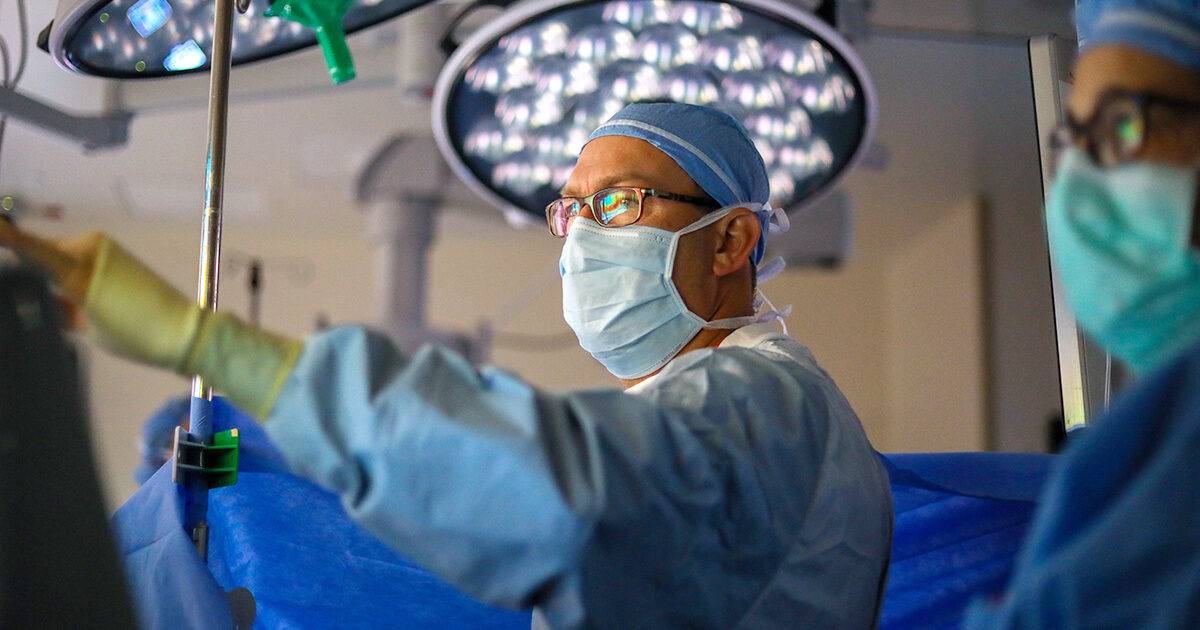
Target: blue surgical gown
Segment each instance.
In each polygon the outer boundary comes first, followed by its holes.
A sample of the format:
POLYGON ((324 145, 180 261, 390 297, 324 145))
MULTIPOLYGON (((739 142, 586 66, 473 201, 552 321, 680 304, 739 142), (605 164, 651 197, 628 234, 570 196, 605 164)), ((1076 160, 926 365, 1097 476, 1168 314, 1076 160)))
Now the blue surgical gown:
POLYGON ((1200 345, 1195 347, 1160 370, 1134 383, 1103 415, 1072 442, 1046 482, 1039 507, 1003 598, 975 604, 962 627, 974 630, 1024 629, 1167 630, 1200 628, 1200 345))
POLYGON ((507 607, 538 607, 553 628, 870 628, 877 622, 888 565, 893 519, 888 478, 848 402, 804 346, 762 324, 737 330, 718 348, 691 351, 673 360, 661 373, 630 390, 600 389, 553 393, 540 390, 497 368, 474 369, 461 356, 432 345, 406 357, 384 336, 359 327, 338 327, 310 339, 268 417, 266 429, 293 469, 339 494, 350 516, 383 541, 478 600, 507 607))

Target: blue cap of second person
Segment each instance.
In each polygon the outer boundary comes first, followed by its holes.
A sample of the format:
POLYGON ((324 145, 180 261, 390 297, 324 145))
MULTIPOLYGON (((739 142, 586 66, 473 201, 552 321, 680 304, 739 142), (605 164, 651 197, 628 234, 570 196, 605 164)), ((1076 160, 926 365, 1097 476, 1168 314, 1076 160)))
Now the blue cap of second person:
MULTIPOLYGON (((763 160, 744 126, 728 114, 708 107, 670 102, 638 102, 628 105, 593 132, 587 141, 603 136, 620 135, 646 140, 669 156, 710 196, 722 206, 744 203, 765 204, 769 201, 769 184, 763 160)), ((766 243, 768 212, 759 212, 761 235, 753 256, 754 265, 761 263, 766 243)))
POLYGON ((1081 49, 1102 44, 1123 44, 1158 55, 1178 64, 1200 70, 1200 0, 1076 0, 1076 25, 1081 49))

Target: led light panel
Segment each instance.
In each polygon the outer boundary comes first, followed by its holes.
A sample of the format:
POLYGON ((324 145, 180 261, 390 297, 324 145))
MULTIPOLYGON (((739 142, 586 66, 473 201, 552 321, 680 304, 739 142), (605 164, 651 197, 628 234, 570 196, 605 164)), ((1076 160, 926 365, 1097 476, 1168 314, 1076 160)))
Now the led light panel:
MULTIPOLYGON (((80 0, 61 8, 50 35, 50 52, 62 67, 85 74, 124 79, 161 77, 206 70, 211 49, 214 3, 210 0, 80 0)), ((270 4, 269 0, 253 0, 247 14, 235 14, 233 23, 232 64, 238 65, 292 52, 318 43, 313 32, 299 24, 280 18, 262 16, 270 4)), ((426 4, 432 0, 357 0, 346 14, 343 24, 346 33, 358 31, 426 4)))
POLYGON ((451 57, 438 81, 434 105, 434 131, 445 157, 466 184, 517 220, 543 222, 543 208, 559 194, 590 131, 631 101, 664 99, 707 105, 726 111, 746 125, 767 164, 774 205, 791 209, 831 188, 860 156, 873 128, 875 97, 866 72, 848 44, 836 32, 810 14, 773 0, 714 2, 706 0, 632 0, 598 1, 526 0, 471 36, 451 57))

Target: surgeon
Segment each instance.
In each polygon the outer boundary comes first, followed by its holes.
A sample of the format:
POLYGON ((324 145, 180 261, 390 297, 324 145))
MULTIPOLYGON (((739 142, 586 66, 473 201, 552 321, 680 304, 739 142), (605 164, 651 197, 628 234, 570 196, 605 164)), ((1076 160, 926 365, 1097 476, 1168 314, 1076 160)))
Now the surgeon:
POLYGON ((1200 3, 1182 0, 1126 1, 1080 1, 1077 16, 1081 47, 1067 112, 1067 122, 1055 136, 1060 149, 1053 188, 1047 202, 1047 222, 1053 255, 1059 265, 1070 306, 1082 327, 1138 374, 1151 372, 1200 341, 1200 253, 1196 249, 1197 168, 1200 164, 1200 3))
POLYGON ((780 314, 755 308, 754 286, 771 215, 765 167, 743 126, 713 109, 672 103, 631 104, 592 134, 560 198, 546 208, 550 233, 562 239, 563 312, 582 345, 628 388, 544 392, 497 368, 474 369, 462 356, 432 345, 408 357, 383 336, 357 325, 333 329, 300 342, 255 329, 224 313, 204 313, 104 235, 50 243, 3 225, 0 241, 48 269, 68 299, 80 305, 95 340, 117 353, 185 374, 199 374, 259 419, 295 471, 340 494, 350 515, 383 541, 481 601, 509 607, 538 607, 535 623, 557 628, 871 628, 878 622, 891 545, 892 513, 888 478, 849 403, 808 350, 770 324, 780 314))
POLYGON ((992 602, 975 604, 964 628, 1200 629, 1200 386, 1200 258, 1196 237, 1197 181, 1200 177, 1200 4, 1194 0, 1088 0, 1077 3, 1076 18, 1081 48, 1068 107, 1068 123, 1057 133, 1062 148, 1046 210, 1051 252, 1060 266, 1069 303, 1081 326, 1109 351, 1132 366, 1139 379, 1069 447, 1050 478, 1006 594, 992 602))

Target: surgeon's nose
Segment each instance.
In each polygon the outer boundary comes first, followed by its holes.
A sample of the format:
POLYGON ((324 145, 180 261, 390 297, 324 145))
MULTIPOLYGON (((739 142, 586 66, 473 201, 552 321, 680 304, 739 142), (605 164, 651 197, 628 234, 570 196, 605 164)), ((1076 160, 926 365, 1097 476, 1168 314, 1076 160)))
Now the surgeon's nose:
POLYGON ((566 228, 564 234, 564 236, 570 232, 572 225, 577 218, 582 217, 587 218, 593 221, 597 221, 590 205, 581 202, 579 212, 567 220, 566 228))

